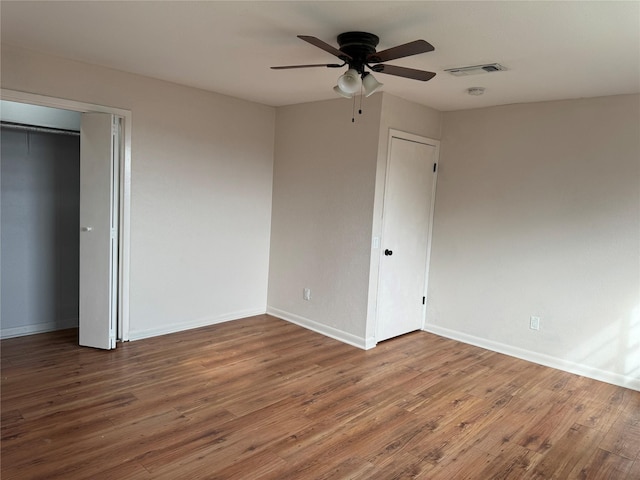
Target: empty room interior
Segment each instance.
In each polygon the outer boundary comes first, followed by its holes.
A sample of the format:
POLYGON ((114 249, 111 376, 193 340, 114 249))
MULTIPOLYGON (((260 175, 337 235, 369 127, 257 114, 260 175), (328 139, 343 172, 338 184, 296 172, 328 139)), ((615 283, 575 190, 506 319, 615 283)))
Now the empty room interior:
POLYGON ((1 1, 1 157, 1 475, 3 479, 613 479, 640 480, 640 1, 515 2, 277 1, 27 2, 1 1))

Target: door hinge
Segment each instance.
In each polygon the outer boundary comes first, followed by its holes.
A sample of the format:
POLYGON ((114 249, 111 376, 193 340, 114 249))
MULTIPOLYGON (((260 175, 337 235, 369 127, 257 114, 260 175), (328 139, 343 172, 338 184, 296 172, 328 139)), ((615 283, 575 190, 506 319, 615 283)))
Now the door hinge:
POLYGON ((436 171, 437 164, 435 162, 433 165, 433 172, 437 172, 436 171))
POLYGON ((426 301, 426 297, 424 295, 422 298, 422 304, 424 305, 426 301))

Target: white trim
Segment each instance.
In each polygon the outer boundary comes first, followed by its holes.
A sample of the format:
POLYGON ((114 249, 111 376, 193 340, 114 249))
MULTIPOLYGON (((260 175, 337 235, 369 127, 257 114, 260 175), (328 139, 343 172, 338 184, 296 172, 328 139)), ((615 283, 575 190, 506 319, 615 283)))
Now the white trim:
POLYGON ((7 328, 0 330, 0 338, 4 339, 34 334, 49 332, 71 328, 77 328, 78 324, 78 318, 70 318, 72 319, 67 319, 57 322, 48 322, 33 324, 17 327, 7 328))
POLYGON ((431 333, 500 353, 556 369, 623 387, 640 391, 640 379, 615 373, 584 365, 568 360, 532 351, 471 335, 432 324, 426 324, 423 330, 431 333))
POLYGON ((75 111, 83 113, 92 112, 110 113, 122 117, 123 121, 123 138, 124 150, 121 183, 122 200, 121 219, 120 270, 121 274, 120 293, 120 316, 122 320, 122 330, 121 335, 123 341, 129 341, 129 321, 130 257, 130 216, 131 194, 131 148, 132 126, 132 112, 129 110, 88 103, 5 89, 0 89, 0 98, 10 101, 30 104, 75 111))
POLYGON ((242 319, 253 316, 266 314, 264 309, 253 309, 234 312, 214 317, 204 317, 190 321, 190 322, 167 325, 160 328, 155 328, 144 330, 130 332, 128 340, 132 341, 185 331, 187 330, 209 326, 230 321, 242 319))
MULTIPOLYGON (((397 138, 412 141, 418 143, 429 145, 433 146, 439 149, 440 145, 440 141, 426 137, 395 129, 391 128, 390 127, 389 132, 388 139, 397 138)), ((390 146, 388 146, 387 159, 390 153, 390 146)))
POLYGON ((344 331, 322 324, 301 316, 275 308, 268 306, 266 313, 273 316, 305 328, 350 345, 366 350, 373 348, 376 345, 374 337, 366 338, 360 337, 344 331))

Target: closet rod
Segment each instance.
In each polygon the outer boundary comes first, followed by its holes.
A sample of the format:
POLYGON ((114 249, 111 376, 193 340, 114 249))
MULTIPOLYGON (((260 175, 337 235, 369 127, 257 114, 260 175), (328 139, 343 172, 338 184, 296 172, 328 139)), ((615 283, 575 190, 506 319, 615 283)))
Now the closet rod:
POLYGON ((81 136, 79 131, 68 130, 50 127, 37 126, 10 122, 0 121, 0 127, 12 129, 31 132, 50 133, 67 135, 76 136, 81 136))

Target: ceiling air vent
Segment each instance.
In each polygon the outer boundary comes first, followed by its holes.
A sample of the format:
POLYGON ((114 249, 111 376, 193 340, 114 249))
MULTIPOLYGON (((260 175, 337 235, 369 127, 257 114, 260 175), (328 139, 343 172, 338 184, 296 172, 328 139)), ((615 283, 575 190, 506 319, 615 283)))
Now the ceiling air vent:
POLYGON ((459 67, 448 69, 444 70, 454 76, 464 76, 480 74, 486 73, 490 73, 507 70, 507 68, 497 63, 493 63, 491 64, 478 65, 472 66, 459 67))

